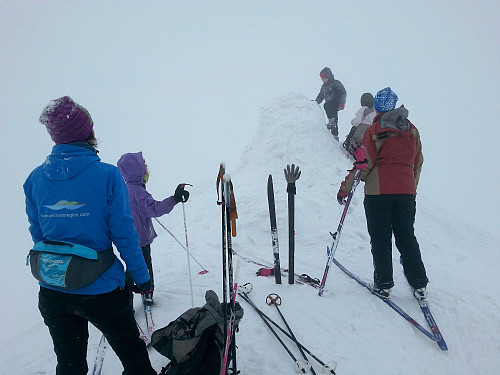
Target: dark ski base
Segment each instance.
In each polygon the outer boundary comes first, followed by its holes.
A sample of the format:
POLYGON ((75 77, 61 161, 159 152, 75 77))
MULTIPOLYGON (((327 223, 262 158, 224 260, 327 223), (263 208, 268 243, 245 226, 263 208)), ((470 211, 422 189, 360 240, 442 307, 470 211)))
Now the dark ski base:
POLYGON ((276 284, 282 284, 281 277, 280 263, 279 252, 279 246, 277 226, 275 207, 275 203, 273 183, 272 175, 269 175, 268 179, 267 190, 269 211, 271 232, 273 254, 274 260, 275 280, 276 284))

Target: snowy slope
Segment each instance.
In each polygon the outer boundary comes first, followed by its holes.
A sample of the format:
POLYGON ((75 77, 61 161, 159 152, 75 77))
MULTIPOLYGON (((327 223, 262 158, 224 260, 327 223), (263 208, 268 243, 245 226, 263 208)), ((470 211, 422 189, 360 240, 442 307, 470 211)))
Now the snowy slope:
MULTIPOLYGON (((377 298, 371 295, 334 266, 331 270, 325 295, 319 298, 315 289, 304 285, 274 285, 274 278, 256 277, 258 266, 240 261, 239 283, 253 283, 251 299, 279 323, 280 319, 275 309, 264 304, 268 293, 278 293, 282 299, 281 309, 299 341, 325 362, 337 360, 337 374, 495 374, 500 366, 500 319, 498 313, 500 302, 496 277, 500 256, 497 250, 498 236, 473 229, 426 198, 426 191, 418 191, 416 231, 430 280, 428 298, 434 316, 449 347, 449 352, 444 352, 377 298)), ((299 93, 286 93, 262 107, 256 134, 239 156, 231 155, 225 160, 227 171, 232 177, 238 209, 238 236, 232 240, 234 249, 245 257, 270 263, 272 256, 266 193, 267 176, 272 173, 274 180, 282 265, 286 268, 288 243, 286 186, 283 171, 287 164, 299 164, 302 174, 297 183, 295 230, 296 272, 321 278, 326 260, 326 246, 332 243, 328 232, 336 230, 342 209, 336 204, 335 195, 350 163, 324 126, 324 113, 318 105, 299 93)), ((193 174, 190 200, 185 205, 190 251, 209 272, 203 275, 198 274, 201 268, 191 261, 195 305, 204 305, 204 292, 211 288, 221 295, 221 244, 220 207, 216 205, 217 196, 215 187, 218 165, 213 165, 213 176, 193 174)), ((153 244, 153 259, 157 289, 154 312, 156 326, 161 328, 191 306, 186 253, 162 227, 156 226, 159 236, 153 244)), ((54 373, 55 360, 48 332, 34 306, 20 314, 29 318, 16 323, 17 331, 10 330, 0 340, 0 373, 6 375, 54 373)), ((245 312, 237 337, 238 363, 242 374, 294 374, 293 361, 250 307, 242 301, 245 312)), ((360 183, 347 218, 336 256, 350 270, 369 281, 372 273, 371 256, 362 203, 363 193, 360 183)), ((426 323, 404 280, 395 250, 394 255, 395 283, 393 299, 427 329, 426 323)), ((178 206, 173 212, 159 220, 181 241, 185 243, 182 207, 178 206)), ((119 374, 122 366, 112 351, 108 351, 104 365, 105 374, 119 374)), ((92 368, 100 333, 91 326, 88 353, 89 367, 92 368)), ((158 371, 169 361, 150 348, 153 365, 158 371)), ((173 185, 169 178, 152 174, 149 185, 173 185)), ((145 324, 140 304, 136 297, 136 316, 140 324, 145 324)), ((300 354, 289 340, 285 340, 298 359, 300 354)), ((320 366, 312 362, 319 374, 320 366)), ((34 301, 35 285, 30 298, 34 301)))

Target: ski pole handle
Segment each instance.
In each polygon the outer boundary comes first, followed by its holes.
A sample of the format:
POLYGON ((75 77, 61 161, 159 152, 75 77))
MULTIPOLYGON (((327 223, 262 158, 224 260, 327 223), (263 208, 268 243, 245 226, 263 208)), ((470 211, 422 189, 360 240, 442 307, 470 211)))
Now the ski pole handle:
POLYGON ((280 306, 281 304, 281 297, 273 292, 266 297, 266 301, 267 305, 271 306, 272 305, 280 306))
POLYGON ((250 283, 246 283, 240 286, 239 285, 238 291, 244 293, 244 294, 248 294, 252 291, 253 287, 254 286, 250 283))
POLYGON ((330 361, 322 367, 322 374, 326 375, 331 374, 335 375, 336 374, 335 371, 337 366, 337 362, 335 361, 330 361))

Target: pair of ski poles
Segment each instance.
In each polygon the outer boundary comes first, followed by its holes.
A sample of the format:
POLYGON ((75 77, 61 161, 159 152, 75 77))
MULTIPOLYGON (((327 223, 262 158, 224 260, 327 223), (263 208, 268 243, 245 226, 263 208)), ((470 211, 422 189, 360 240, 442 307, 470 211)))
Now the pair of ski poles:
POLYGON ((309 363, 305 353, 309 354, 314 359, 322 366, 322 374, 335 374, 335 371, 337 364, 334 360, 327 363, 323 362, 308 349, 297 340, 290 327, 279 308, 282 299, 276 294, 267 295, 266 302, 269 306, 275 306, 287 329, 285 330, 255 305, 248 295, 253 288, 251 283, 247 283, 240 287, 241 291, 238 292, 239 296, 249 304, 260 316, 266 325, 270 330, 296 364, 296 371, 300 373, 306 373, 309 369, 313 374, 317 374, 309 363), (293 354, 283 341, 271 324, 273 325, 294 342, 301 353, 303 360, 298 360, 293 354))

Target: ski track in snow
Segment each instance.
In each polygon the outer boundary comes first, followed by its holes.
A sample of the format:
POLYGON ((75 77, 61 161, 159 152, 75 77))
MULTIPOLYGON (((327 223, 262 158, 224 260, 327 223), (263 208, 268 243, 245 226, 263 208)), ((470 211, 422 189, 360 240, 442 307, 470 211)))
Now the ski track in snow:
MULTIPOLYGON (((253 290, 249 295, 256 305, 278 323, 283 325, 275 308, 265 305, 268 293, 278 293, 282 299, 281 310, 300 342, 324 362, 338 361, 337 374, 417 374, 421 375, 494 374, 500 366, 500 321, 499 317, 500 299, 496 279, 499 257, 496 247, 498 236, 470 229, 469 225, 426 200, 424 191, 418 191, 416 232, 430 281, 428 298, 432 312, 449 347, 449 352, 445 352, 379 300, 333 265, 326 286, 328 293, 319 298, 316 289, 306 285, 288 285, 285 277, 282 285, 274 285, 274 278, 256 277, 258 266, 241 261, 239 284, 252 282, 253 290)), ((295 200, 295 272, 321 278, 327 258, 326 249, 332 242, 329 232, 335 232, 342 210, 334 198, 351 163, 325 127, 323 109, 299 93, 287 93, 262 108, 257 133, 242 152, 241 160, 225 159, 227 172, 232 176, 239 216, 237 237, 233 238, 233 248, 244 256, 273 262, 266 192, 267 176, 272 173, 274 181, 281 264, 282 268, 288 268, 288 243, 286 182, 283 171, 287 164, 295 163, 302 171, 295 200)), ((213 178, 196 180, 196 171, 192 171, 194 178, 189 202, 185 205, 190 251, 209 272, 199 276, 200 266, 191 260, 195 306, 203 306, 205 290, 214 289, 222 300, 220 206, 216 205, 217 196, 215 187, 218 165, 214 165, 213 178)), ((159 236, 152 245, 156 288, 153 312, 156 329, 163 327, 190 307, 189 273, 185 251, 159 226, 154 223, 159 236)), ((33 310, 32 320, 24 323, 18 332, 10 332, 0 340, 0 374, 9 375, 54 373, 55 359, 49 335, 37 311, 33 310), (10 345, 14 339, 19 345, 10 345)), ((246 312, 235 339, 238 347, 238 366, 242 374, 289 374, 294 372, 294 363, 257 314, 246 302, 239 299, 246 312)), ((373 271, 363 208, 363 183, 358 188, 346 219, 336 256, 350 271, 369 282, 373 271)), ((396 285, 392 293, 394 301, 427 329, 425 321, 406 284, 399 262, 399 254, 394 249, 394 272, 396 285)), ((159 220, 185 244, 182 208, 177 206, 173 212, 159 220)), ((121 364, 111 349, 106 354, 103 371, 107 374, 121 373, 121 364)), ((90 327, 88 359, 91 370, 101 333, 90 327)), ((153 365, 158 372, 169 361, 149 348, 153 365)), ((139 297, 135 299, 137 321, 145 330, 145 319, 139 297)), ((297 359, 301 356, 292 341, 283 339, 297 359)), ((150 184, 161 184, 161 176, 152 176, 150 184)), ((318 374, 321 369, 319 365, 310 359, 318 374)))

